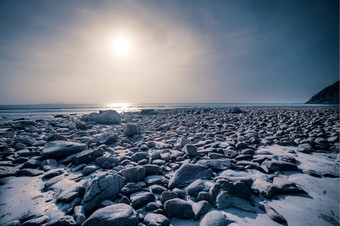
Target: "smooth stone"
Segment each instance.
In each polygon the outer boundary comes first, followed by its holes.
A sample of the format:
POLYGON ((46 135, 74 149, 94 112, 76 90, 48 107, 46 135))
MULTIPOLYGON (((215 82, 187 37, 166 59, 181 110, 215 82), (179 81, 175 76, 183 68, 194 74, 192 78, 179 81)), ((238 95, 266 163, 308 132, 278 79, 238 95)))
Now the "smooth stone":
POLYGON ((275 184, 265 181, 261 180, 257 179, 259 180, 255 180, 253 184, 253 190, 257 190, 260 194, 264 196, 265 198, 270 199, 275 195, 276 195, 279 190, 277 186, 275 184))
POLYGON ((131 182, 127 183, 121 190, 121 193, 125 194, 129 194, 141 191, 142 189, 142 187, 138 184, 131 182))
POLYGON ((22 226, 37 226, 41 225, 47 221, 48 221, 49 217, 44 215, 44 216, 39 217, 28 220, 23 223, 22 226))
POLYGON ((170 224, 170 223, 169 219, 165 216, 161 214, 149 213, 144 217, 144 222, 146 225, 150 225, 152 224, 162 226, 169 226, 170 224), (157 224, 154 224, 155 223, 157 224))
POLYGON ((44 173, 44 171, 35 169, 31 169, 27 168, 28 169, 22 169, 18 171, 18 175, 21 176, 38 176, 44 173))
POLYGON ((11 176, 16 176, 18 171, 16 168, 8 166, 0 166, 0 178, 11 176))
POLYGON ((200 192, 205 189, 205 184, 203 180, 199 179, 196 180, 189 185, 186 189, 187 194, 193 196, 195 196, 200 192))
POLYGON ((137 212, 130 206, 126 204, 120 203, 121 204, 116 204, 101 208, 95 211, 82 225, 83 226, 108 226, 106 225, 115 226, 137 226, 139 222, 139 218, 137 212))
POLYGON ((184 200, 178 198, 174 198, 165 202, 164 207, 164 209, 168 217, 177 217, 181 219, 189 219, 193 217, 194 215, 194 211, 193 213, 192 207, 190 203, 184 200))
POLYGON ((121 116, 117 111, 113 110, 109 110, 107 111, 101 111, 98 113, 92 113, 88 115, 85 115, 81 118, 85 121, 93 121, 100 124, 119 124, 121 121, 121 116))
POLYGON ((234 164, 228 159, 202 159, 197 162, 198 165, 202 165, 208 167, 215 172, 225 171, 223 170, 225 170, 234 168, 234 164))
POLYGON ((146 171, 146 175, 155 175, 162 174, 163 170, 162 170, 161 166, 153 164, 147 164, 145 165, 144 166, 144 167, 146 171))
POLYGON ((207 179, 211 178, 213 175, 213 171, 206 166, 202 165, 197 165, 186 163, 179 168, 171 178, 169 181, 169 188, 171 189, 177 187, 184 187, 197 179, 207 179))
POLYGON ((273 208, 266 204, 262 205, 259 208, 265 212, 270 219, 278 223, 283 224, 287 223, 286 219, 273 208))
POLYGON ((128 182, 136 182, 141 181, 145 178, 146 174, 146 170, 145 169, 143 166, 137 166, 135 167, 127 168, 120 171, 119 172, 126 180, 128 182))
POLYGON ((197 156, 198 154, 197 150, 195 146, 191 144, 187 144, 182 148, 183 149, 181 150, 189 156, 197 156))
POLYGON ((47 158, 51 158, 58 159, 64 158, 68 156, 88 149, 87 145, 82 143, 67 141, 53 141, 46 144, 41 152, 41 155, 47 158))
POLYGON ((266 172, 270 173, 268 172, 285 171, 297 171, 298 169, 298 167, 294 164, 282 161, 277 161, 273 160, 275 161, 264 161, 261 166, 265 171, 266 172))
POLYGON ((209 202, 205 201, 200 201, 198 202, 193 204, 192 206, 194 214, 194 218, 192 219, 197 220, 201 217, 201 216, 207 213, 212 207, 212 206, 209 202))
POLYGON ((229 220, 222 212, 218 211, 210 211, 210 212, 206 214, 203 218, 200 223, 200 226, 226 226, 229 224, 229 220))
POLYGON ((53 169, 55 170, 51 170, 44 174, 45 175, 41 178, 43 179, 46 180, 44 179, 49 179, 60 175, 64 173, 65 171, 62 169, 53 169))
POLYGON ((155 200, 155 195, 150 192, 142 192, 130 197, 131 201, 131 204, 134 209, 138 209, 151 202, 154 202, 155 200))
POLYGON ((162 186, 158 185, 153 185, 151 186, 150 187, 150 191, 155 194, 160 194, 165 191, 168 190, 162 186))
POLYGON ((160 199, 161 203, 164 203, 169 200, 176 198, 178 198, 178 196, 175 192, 171 191, 163 191, 160 196, 160 199))
POLYGON ((126 136, 131 137, 135 135, 139 135, 140 133, 140 127, 139 123, 128 123, 126 126, 126 128, 124 132, 126 136))
POLYGON ((217 208, 221 209, 225 209, 231 207, 231 197, 228 191, 219 191, 221 192, 217 195, 216 200, 216 204, 217 208))
POLYGON ((99 145, 102 144, 110 145, 116 142, 117 142, 118 138, 117 134, 106 133, 104 134, 103 134, 97 137, 97 142, 99 145))
POLYGON ((73 217, 69 215, 66 215, 60 218, 56 219, 55 219, 51 221, 49 221, 45 224, 43 225, 46 226, 75 226, 76 224, 76 223, 73 217))

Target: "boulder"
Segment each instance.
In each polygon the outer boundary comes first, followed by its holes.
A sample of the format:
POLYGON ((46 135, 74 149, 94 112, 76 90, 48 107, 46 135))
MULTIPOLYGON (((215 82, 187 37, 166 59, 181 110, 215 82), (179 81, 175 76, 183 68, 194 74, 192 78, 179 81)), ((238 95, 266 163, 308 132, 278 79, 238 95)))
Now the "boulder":
POLYGON ((126 204, 120 203, 121 204, 116 204, 101 208, 95 211, 82 225, 83 226, 104 226, 108 225, 113 226, 137 226, 139 222, 139 218, 137 212, 130 206, 126 204))
POLYGON ((266 204, 262 205, 259 208, 265 212, 270 219, 278 223, 283 224, 287 223, 286 219, 273 208, 266 204))
POLYGON ((278 171, 297 171, 298 169, 298 168, 295 164, 286 162, 284 161, 264 161, 261 166, 264 170, 264 171, 268 173, 278 171))
POLYGON ((221 226, 226 226, 229 224, 229 220, 228 219, 222 212, 218 211, 212 211, 208 213, 207 213, 201 221, 200 224, 200 226, 218 226, 216 225, 221 226))
POLYGON ((257 191, 266 198, 270 199, 275 195, 276 195, 279 189, 278 188, 276 185, 267 181, 261 180, 257 179, 259 180, 255 180, 253 184, 253 190, 257 191))
POLYGON ((142 187, 138 184, 131 182, 127 183, 121 190, 121 193, 125 194, 129 194, 141 191, 142 189, 142 187))
POLYGON ((89 212, 95 209, 100 203, 102 201, 106 199, 114 199, 118 194, 126 183, 124 178, 116 173, 112 173, 108 172, 110 173, 103 173, 99 174, 92 180, 86 185, 86 188, 84 197, 82 203, 86 212, 89 212))
POLYGON ((193 204, 192 206, 194 214, 194 220, 198 220, 201 216, 205 214, 210 210, 212 206, 209 202, 205 201, 200 201, 198 202, 193 204))
POLYGON ((197 156, 198 154, 197 150, 195 146, 191 144, 186 144, 182 149, 183 152, 189 156, 197 156))
POLYGON ((206 166, 202 165, 193 164, 185 163, 179 168, 171 178, 169 181, 169 188, 171 189, 177 187, 184 187, 197 179, 208 179, 212 177, 213 175, 213 171, 206 166))
POLYGON ((114 110, 110 110, 106 111, 100 111, 98 115, 98 113, 92 113, 88 115, 83 116, 82 119, 85 121, 93 121, 100 124, 119 124, 121 121, 121 117, 119 113, 114 110))
POLYGON ((122 174, 124 178, 125 178, 127 182, 136 182, 141 181, 145 178, 146 174, 146 171, 144 167, 142 166, 137 166, 135 167, 127 168, 120 171, 120 174, 122 174))
POLYGON ((193 217, 194 215, 194 213, 192 207, 190 203, 184 200, 177 198, 173 198, 175 199, 171 199, 165 202, 164 207, 164 209, 168 217, 177 217, 181 219, 189 219, 193 217))
POLYGON ((279 177, 275 177, 273 180, 273 184, 277 186, 279 190, 280 193, 288 193, 305 192, 300 188, 295 184, 295 183, 291 181, 286 178, 279 177))
POLYGON ((0 178, 11 176, 15 176, 17 174, 18 170, 19 169, 13 168, 15 167, 5 166, 0 166, 0 178))
POLYGON ((40 154, 47 158, 60 159, 64 158, 68 156, 88 149, 88 146, 85 144, 75 142, 67 141, 53 141, 46 144, 40 154))
POLYGON ((144 223, 147 225, 154 225, 165 226, 169 226, 170 224, 170 223, 169 219, 165 216, 161 214, 149 213, 144 217, 144 223))
POLYGON ((215 172, 218 172, 223 171, 229 169, 233 169, 235 164, 231 163, 230 159, 202 159, 197 162, 198 165, 203 165, 207 167, 208 167, 215 172))
POLYGON ((131 201, 131 204, 134 209, 138 209, 151 202, 154 202, 155 200, 155 195, 150 192, 142 192, 130 197, 131 201))
POLYGON ((135 135, 139 135, 140 133, 140 125, 137 123, 128 123, 126 126, 125 132, 124 132, 126 136, 131 137, 135 135))

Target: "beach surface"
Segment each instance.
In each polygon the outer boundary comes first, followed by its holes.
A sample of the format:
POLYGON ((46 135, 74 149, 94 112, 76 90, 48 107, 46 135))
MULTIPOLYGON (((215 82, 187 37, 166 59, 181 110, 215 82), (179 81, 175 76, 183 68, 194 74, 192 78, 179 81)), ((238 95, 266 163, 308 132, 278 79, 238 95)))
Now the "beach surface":
POLYGON ((321 106, 243 106, 239 107, 160 109, 147 109, 131 112, 104 111, 81 115, 59 114, 50 119, 32 119, 8 120, 0 124, 0 225, 190 225, 339 225, 339 107, 321 106))

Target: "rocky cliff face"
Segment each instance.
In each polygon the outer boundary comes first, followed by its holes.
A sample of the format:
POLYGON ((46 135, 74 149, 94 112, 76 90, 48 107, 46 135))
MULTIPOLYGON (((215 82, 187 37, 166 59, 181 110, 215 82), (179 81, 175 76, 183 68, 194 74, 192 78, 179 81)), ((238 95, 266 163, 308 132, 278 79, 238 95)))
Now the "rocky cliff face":
POLYGON ((339 104, 339 80, 331 85, 325 88, 316 94, 309 100, 305 103, 308 104, 339 104))

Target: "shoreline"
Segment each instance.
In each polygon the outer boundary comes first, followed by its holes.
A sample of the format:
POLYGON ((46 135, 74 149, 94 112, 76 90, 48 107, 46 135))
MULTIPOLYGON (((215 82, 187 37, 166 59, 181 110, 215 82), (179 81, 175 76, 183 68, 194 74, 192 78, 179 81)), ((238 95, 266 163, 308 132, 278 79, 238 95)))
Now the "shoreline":
MULTIPOLYGON (((339 108, 326 106, 240 106, 235 107, 189 108, 162 109, 115 113, 107 110, 105 114, 73 115, 60 114, 50 119, 19 120, 0 123, 0 145, 1 155, 0 168, 1 178, 0 193, 2 210, 7 212, 0 217, 1 224, 13 221, 21 223, 40 220, 39 224, 51 225, 67 221, 78 225, 97 220, 94 213, 108 207, 112 208, 122 202, 126 211, 136 215, 136 221, 149 225, 148 219, 152 216, 165 225, 195 225, 204 224, 204 217, 216 210, 222 220, 227 220, 230 225, 276 225, 280 214, 291 226, 296 222, 303 222, 298 213, 309 214, 311 225, 332 225, 339 222, 339 188, 338 184, 339 180, 339 108), (41 199, 40 202, 31 202, 41 207, 41 211, 29 212, 22 210, 11 214, 15 208, 9 208, 10 200, 4 201, 3 195, 10 196, 10 186, 18 189, 21 182, 13 183, 8 181, 28 180, 39 181, 32 199, 41 199), (96 194, 94 190, 95 183, 107 183, 111 191, 102 190, 96 194), (57 216, 43 212, 51 207, 59 210, 57 216), (306 204, 316 206, 316 211, 301 210, 306 204), (243 188, 242 192, 234 187, 236 183, 243 188), (185 205, 187 209, 176 212, 179 207, 185 205), (313 183, 317 184, 320 189, 312 189, 313 183), (328 188, 321 188, 323 184, 331 184, 328 188), (112 178, 120 183, 111 184, 112 178), (277 213, 275 221, 270 218, 277 213), (187 173, 186 167, 194 174, 187 173)), ((20 203, 22 197, 19 195, 12 203, 20 203)))

